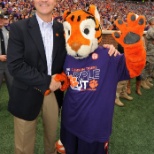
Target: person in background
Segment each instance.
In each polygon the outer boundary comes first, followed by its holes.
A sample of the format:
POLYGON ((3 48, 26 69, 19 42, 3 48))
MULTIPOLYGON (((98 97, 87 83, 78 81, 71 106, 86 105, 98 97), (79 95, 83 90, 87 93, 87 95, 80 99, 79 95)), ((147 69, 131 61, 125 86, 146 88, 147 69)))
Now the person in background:
POLYGON ((18 20, 22 20, 25 19, 25 15, 24 14, 20 14, 18 20))
POLYGON ((15 22, 14 17, 13 13, 12 15, 11 13, 9 16, 9 24, 10 24, 14 22, 15 22))
POLYGON ((150 27, 147 32, 146 35, 146 40, 147 56, 147 64, 148 78, 147 77, 146 82, 149 87, 153 87, 153 83, 150 83, 153 81, 154 75, 154 17, 150 18, 148 22, 149 22, 150 27))
POLYGON ((9 20, 8 15, 4 15, 4 19, 3 24, 4 22, 4 26, 9 32, 10 29, 9 24, 9 20))
POLYGON ((5 79, 6 85, 9 93, 10 95, 10 89, 12 82, 12 77, 9 72, 7 66, 7 49, 6 51, 8 44, 9 33, 8 30, 5 29, 4 24, 5 18, 4 20, 4 15, 2 14, 0 14, 0 89, 4 79, 5 79))
MULTIPOLYGON (((141 88, 142 87, 145 89, 151 89, 149 88, 154 86, 153 85, 149 80, 148 71, 149 73, 149 64, 148 59, 149 59, 147 55, 146 57, 146 65, 141 74, 141 76, 140 74, 137 78, 136 76, 136 92, 138 95, 142 95, 141 88)), ((131 94, 131 81, 130 79, 127 85, 127 93, 130 94, 131 94)), ((145 48, 146 52, 147 51, 146 44, 144 36, 142 36, 143 44, 145 48)))
MULTIPOLYGON (((141 88, 141 83, 142 79, 141 75, 140 75, 136 77, 136 92, 138 95, 142 95, 141 88)), ((131 80, 129 80, 127 84, 127 94, 129 94, 130 96, 131 92, 131 80)))
MULTIPOLYGON (((123 80, 125 81, 119 81, 117 85, 116 95, 115 102, 116 105, 121 107, 124 106, 124 103, 119 99, 122 98, 132 101, 130 100, 133 100, 133 97, 129 96, 127 93, 127 88, 128 80, 123 80)), ((118 45, 118 50, 120 53, 124 53, 124 51, 123 47, 119 44, 118 45)))

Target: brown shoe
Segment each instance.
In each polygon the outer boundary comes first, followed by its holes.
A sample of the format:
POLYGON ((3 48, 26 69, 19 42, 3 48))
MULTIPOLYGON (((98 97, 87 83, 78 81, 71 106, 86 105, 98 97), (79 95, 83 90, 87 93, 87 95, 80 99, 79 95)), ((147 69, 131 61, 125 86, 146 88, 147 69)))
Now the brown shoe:
POLYGON ((119 100, 121 99, 116 98, 115 100, 115 104, 118 106, 123 107, 125 105, 119 100))
POLYGON ((141 87, 141 81, 136 81, 136 92, 138 95, 142 95, 141 90, 140 91, 141 87))

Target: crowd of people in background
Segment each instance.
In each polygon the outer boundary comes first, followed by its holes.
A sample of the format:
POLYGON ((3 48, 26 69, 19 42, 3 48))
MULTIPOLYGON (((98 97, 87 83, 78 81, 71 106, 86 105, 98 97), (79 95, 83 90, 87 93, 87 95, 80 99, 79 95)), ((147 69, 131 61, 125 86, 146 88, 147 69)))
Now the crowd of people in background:
MULTIPOLYGON (((147 23, 145 30, 146 31, 149 29, 150 25, 148 21, 153 17, 154 17, 154 2, 148 2, 150 1, 142 2, 134 1, 114 0, 57 0, 57 2, 56 6, 53 10, 53 16, 54 20, 56 20, 60 22, 64 22, 62 16, 64 11, 67 10, 72 11, 80 9, 86 10, 89 5, 94 3, 97 7, 101 17, 101 24, 102 30, 117 30, 116 26, 114 25, 114 21, 117 19, 121 19, 124 21, 128 20, 126 18, 128 13, 131 12, 135 13, 139 15, 143 15, 146 17, 147 23)), ((4 14, 4 25, 8 31, 9 29, 9 25, 14 22, 27 18, 32 17, 35 13, 36 10, 34 6, 33 0, 0 0, 0 14, 4 14)), ((144 80, 143 82, 141 82, 142 87, 146 89, 150 89, 144 84, 144 80)), ((119 103, 119 98, 118 101, 119 103)))
MULTIPOLYGON (((154 16, 154 6, 154 2, 148 2, 126 1, 106 0, 57 0, 58 2, 56 7, 54 8, 53 13, 53 17, 60 22, 62 22, 62 17, 64 10, 70 9, 69 10, 71 11, 79 9, 86 9, 89 4, 95 4, 98 8, 99 12, 101 16, 101 23, 102 29, 109 30, 115 30, 116 28, 114 24, 114 21, 118 18, 123 20, 126 21, 126 17, 129 12, 133 12, 139 15, 145 15, 145 16, 147 20, 153 16, 154 16)), ((33 16, 35 12, 35 8, 33 2, 33 0, 0 0, 0 14, 4 13, 8 19, 9 24, 18 20, 21 20, 33 16)), ((147 27, 144 29, 147 30, 148 28, 148 24, 147 22, 147 27)))

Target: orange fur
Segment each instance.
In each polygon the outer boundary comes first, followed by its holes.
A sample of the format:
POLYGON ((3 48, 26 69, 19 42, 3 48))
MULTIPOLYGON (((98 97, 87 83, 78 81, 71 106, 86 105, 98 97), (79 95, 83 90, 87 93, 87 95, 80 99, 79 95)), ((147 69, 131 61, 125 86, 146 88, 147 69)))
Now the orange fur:
POLYGON ((131 48, 125 48, 124 51, 125 49, 126 64, 129 71, 130 77, 133 78, 140 75, 142 70, 144 69, 146 61, 146 53, 143 45, 141 41, 141 44, 140 41, 138 45, 137 43, 135 47, 135 45, 131 48), (139 51, 141 52, 138 52, 139 51))
POLYGON ((118 27, 120 31, 118 33, 120 37, 118 39, 115 34, 116 33, 118 32, 114 32, 112 35, 117 42, 122 45, 124 49, 124 53, 126 60, 126 65, 129 72, 131 78, 138 76, 142 73, 141 72, 145 66, 146 60, 146 53, 142 38, 143 37, 143 33, 145 25, 145 17, 143 16, 139 16, 135 21, 131 21, 131 16, 136 14, 133 13, 129 13, 127 17, 127 23, 119 24, 118 20, 115 21, 116 26, 118 27), (138 42, 130 44, 126 44, 124 41, 125 38, 127 34, 131 33, 130 32, 137 34, 140 38, 138 42), (139 23, 140 20, 143 20, 144 22, 142 25, 140 24, 139 23))
POLYGON ((100 43, 102 39, 101 34, 102 36, 102 32, 100 28, 100 24, 99 19, 98 20, 95 16, 96 6, 92 5, 91 4, 88 11, 89 13, 86 12, 82 10, 78 10, 74 12, 71 12, 71 15, 70 12, 67 10, 65 11, 63 15, 64 21, 66 20, 68 21, 70 25, 74 25, 71 27, 71 33, 76 35, 71 35, 70 38, 67 43, 71 46, 72 42, 73 44, 75 39, 80 45, 81 44, 84 44, 89 45, 90 43, 89 39, 85 38, 81 33, 80 29, 80 25, 83 20, 86 20, 87 17, 90 16, 95 18, 96 28, 96 29, 100 29, 95 33, 95 38, 98 38, 98 43, 100 43), (80 17, 81 18, 80 22, 78 22, 78 18, 80 17), (76 40, 77 39, 78 37, 78 40, 76 40), (73 21, 72 19, 73 17, 73 21))

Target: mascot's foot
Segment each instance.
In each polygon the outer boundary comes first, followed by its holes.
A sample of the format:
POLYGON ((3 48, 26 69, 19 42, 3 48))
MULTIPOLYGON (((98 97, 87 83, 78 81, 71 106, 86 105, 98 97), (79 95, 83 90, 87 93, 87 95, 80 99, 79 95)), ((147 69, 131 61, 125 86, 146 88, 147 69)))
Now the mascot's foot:
POLYGON ((56 149, 58 153, 59 154, 66 154, 65 149, 63 145, 60 140, 58 140, 55 145, 56 149))

